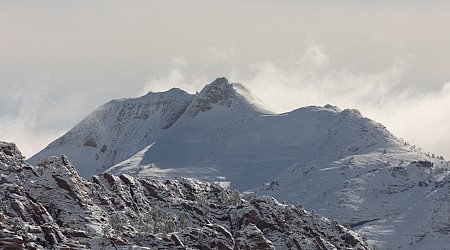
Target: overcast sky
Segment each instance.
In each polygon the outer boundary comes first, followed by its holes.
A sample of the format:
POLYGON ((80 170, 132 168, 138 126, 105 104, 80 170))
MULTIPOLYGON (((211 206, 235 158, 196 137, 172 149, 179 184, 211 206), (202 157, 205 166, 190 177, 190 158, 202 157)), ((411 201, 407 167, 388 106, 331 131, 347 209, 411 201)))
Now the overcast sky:
POLYGON ((16 142, 27 158, 71 128, 96 107, 112 99, 139 96, 148 92, 180 87, 190 92, 194 92, 221 75, 247 86, 274 111, 281 112, 308 105, 324 105, 328 103, 344 108, 357 108, 366 116, 382 123, 396 135, 425 150, 450 158, 450 3, 446 1, 371 1, 367 0, 349 1, 250 0, 132 1, 80 1, 42 0, 38 1, 2 0, 0 4, 0 140, 16 142))

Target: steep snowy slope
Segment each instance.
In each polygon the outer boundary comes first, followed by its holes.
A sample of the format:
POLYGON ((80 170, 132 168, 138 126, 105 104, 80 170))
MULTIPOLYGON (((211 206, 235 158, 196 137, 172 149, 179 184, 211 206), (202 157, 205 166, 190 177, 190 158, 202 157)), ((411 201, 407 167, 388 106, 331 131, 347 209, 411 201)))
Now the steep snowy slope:
POLYGON ((153 137, 161 131, 172 126, 184 112, 192 100, 193 96, 179 89, 172 89, 163 93, 150 93, 139 98, 114 100, 98 108, 67 133, 53 142, 36 155, 28 160, 32 163, 37 163, 40 158, 44 158, 49 156, 66 154, 74 161, 82 175, 87 177, 100 172, 107 166, 111 166, 130 157, 153 142, 153 137))
MULTIPOLYGON (((240 84, 230 84, 226 78, 218 78, 212 83, 208 85, 197 95, 192 95, 178 89, 172 89, 166 92, 158 93, 150 93, 139 98, 118 100, 112 101, 102 106, 93 112, 67 133, 53 142, 40 152, 28 160, 31 163, 38 163, 39 159, 55 155, 65 154, 74 161, 82 175, 87 178, 91 175, 98 173, 130 157, 155 142, 165 140, 166 135, 171 133, 173 127, 183 127, 189 124, 191 120, 204 113, 216 113, 209 111, 216 110, 219 106, 224 113, 220 112, 216 114, 216 118, 221 118, 222 122, 233 123, 234 121, 222 120, 229 118, 234 120, 242 116, 256 116, 262 113, 269 113, 256 104, 259 101, 240 84), (226 113, 228 113, 228 117, 220 117, 226 113)), ((206 120, 200 126, 205 127, 210 126, 210 121, 206 120)), ((189 133, 189 129, 185 132, 189 133)))
MULTIPOLYGON (((117 116, 104 112, 108 122, 83 127, 79 125, 31 159, 35 163, 42 156, 63 154, 63 150, 76 164, 83 175, 108 169, 111 173, 145 177, 171 178, 181 176, 213 181, 245 191, 267 194, 292 203, 300 202, 321 214, 332 217, 365 233, 384 249, 437 249, 450 243, 447 217, 450 212, 447 181, 449 172, 448 164, 444 159, 430 156, 394 136, 382 125, 362 116, 357 110, 342 110, 331 105, 306 107, 282 114, 274 114, 258 107, 256 99, 240 84, 232 84, 220 77, 196 95, 183 94, 183 102, 176 102, 181 107, 168 126, 159 126, 142 139, 141 131, 147 129, 131 119, 117 123, 121 130, 125 123, 128 133, 108 134, 98 129, 103 126, 108 133, 113 130, 117 116), (84 138, 92 133, 106 139, 97 145, 103 145, 117 156, 109 162, 97 160, 95 154, 102 155, 102 147, 86 146, 84 138), (99 163, 104 165, 96 169, 92 167, 99 163), (68 142, 60 147, 58 141, 68 142), (89 154, 83 153, 88 149, 93 151, 89 154)), ((123 101, 116 110, 123 110, 127 117, 133 117, 134 111, 122 108, 130 101, 123 101)), ((150 121, 158 121, 166 113, 157 113, 146 118, 150 121)), ((171 91, 154 95, 168 95, 171 91)))
POLYGON ((150 179, 137 179, 127 175, 114 176, 107 173, 92 177, 89 182, 81 177, 65 156, 45 159, 37 166, 28 165, 14 144, 0 142, 0 248, 5 249, 225 249, 369 249, 367 243, 358 235, 334 221, 304 210, 301 206, 285 205, 270 197, 244 196, 235 191, 225 189, 217 185, 189 179, 167 180, 163 182, 150 179))

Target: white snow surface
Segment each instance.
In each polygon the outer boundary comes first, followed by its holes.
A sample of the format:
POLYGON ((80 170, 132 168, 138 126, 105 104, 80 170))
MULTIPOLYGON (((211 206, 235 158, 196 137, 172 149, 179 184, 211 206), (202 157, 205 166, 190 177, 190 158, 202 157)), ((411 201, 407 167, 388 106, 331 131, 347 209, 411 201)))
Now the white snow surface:
POLYGON ((243 85, 231 83, 225 78, 219 78, 194 96, 178 89, 160 93, 151 93, 139 98, 112 101, 97 109, 66 134, 59 138, 29 160, 32 164, 47 156, 66 154, 84 177, 106 171, 116 174, 123 173, 139 177, 158 177, 162 179, 182 176, 212 181, 229 182, 232 188, 269 195, 291 203, 302 202, 306 208, 354 227, 383 249, 444 249, 450 242, 448 164, 443 158, 432 157, 391 134, 383 125, 362 116, 359 111, 350 109, 341 110, 331 105, 306 107, 282 114, 274 114, 262 108, 243 85), (434 163, 430 167, 419 162, 434 163))

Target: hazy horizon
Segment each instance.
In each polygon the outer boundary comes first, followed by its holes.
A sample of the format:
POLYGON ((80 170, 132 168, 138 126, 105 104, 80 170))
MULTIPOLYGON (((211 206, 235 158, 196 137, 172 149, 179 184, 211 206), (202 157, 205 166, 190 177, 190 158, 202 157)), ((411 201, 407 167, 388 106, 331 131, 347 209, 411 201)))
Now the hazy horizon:
POLYGON ((450 4, 445 1, 422 2, 418 1, 296 1, 208 1, 204 0, 182 1, 83 1, 71 2, 51 0, 32 2, 5 0, 0 3, 0 29, 3 35, 0 44, 0 140, 16 142, 25 155, 29 157, 71 128, 94 109, 112 99, 141 96, 149 91, 158 91, 179 87, 193 93, 220 76, 226 76, 230 81, 243 83, 273 111, 282 112, 304 106, 332 104, 341 107, 358 109, 365 116, 380 122, 396 135, 428 152, 450 157, 450 73, 448 69, 450 54, 450 33, 448 29, 450 4))

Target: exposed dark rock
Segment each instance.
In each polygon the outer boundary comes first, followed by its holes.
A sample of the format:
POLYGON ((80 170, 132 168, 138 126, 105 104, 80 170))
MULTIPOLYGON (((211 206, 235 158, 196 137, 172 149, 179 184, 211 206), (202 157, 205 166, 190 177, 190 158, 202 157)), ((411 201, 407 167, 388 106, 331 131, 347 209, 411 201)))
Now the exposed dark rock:
POLYGON ((97 143, 91 138, 87 138, 83 145, 86 146, 97 148, 97 143))
POLYGON ((431 168, 433 167, 433 163, 429 161, 415 161, 411 163, 415 164, 418 167, 431 168))

